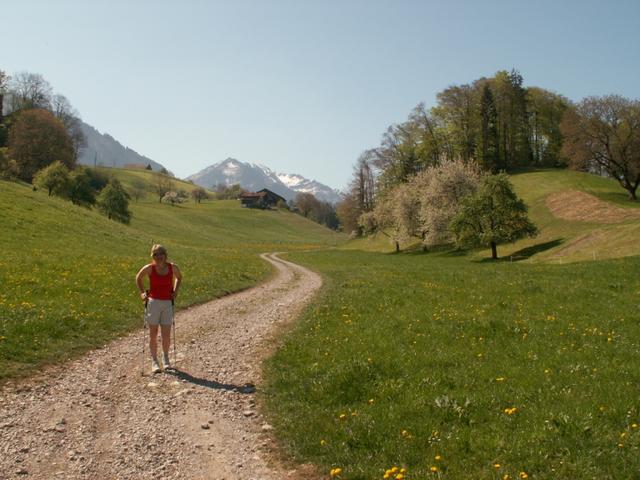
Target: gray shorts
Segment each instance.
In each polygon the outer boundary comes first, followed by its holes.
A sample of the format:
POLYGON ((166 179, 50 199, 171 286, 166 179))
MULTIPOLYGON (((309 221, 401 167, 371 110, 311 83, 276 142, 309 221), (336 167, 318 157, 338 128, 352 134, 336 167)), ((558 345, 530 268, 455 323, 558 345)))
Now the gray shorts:
POLYGON ((147 325, 172 325, 173 319, 173 306, 171 300, 167 300, 149 299, 146 310, 146 314, 145 317, 147 325))

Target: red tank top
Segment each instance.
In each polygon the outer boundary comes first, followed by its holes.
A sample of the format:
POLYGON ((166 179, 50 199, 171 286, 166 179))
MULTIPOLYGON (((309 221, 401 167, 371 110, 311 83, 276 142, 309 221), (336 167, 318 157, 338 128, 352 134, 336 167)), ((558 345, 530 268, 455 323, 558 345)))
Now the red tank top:
POLYGON ((149 297, 153 299, 162 300, 171 300, 173 289, 173 269, 171 263, 167 263, 168 267, 168 271, 166 275, 159 275, 156 269, 156 265, 152 264, 151 272, 149 276, 150 280, 150 286, 149 297))

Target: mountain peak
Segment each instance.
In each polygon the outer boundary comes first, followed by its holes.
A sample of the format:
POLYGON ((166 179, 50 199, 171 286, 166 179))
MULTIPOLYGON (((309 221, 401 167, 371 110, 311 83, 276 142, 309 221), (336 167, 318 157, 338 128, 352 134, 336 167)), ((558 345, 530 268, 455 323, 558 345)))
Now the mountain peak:
POLYGON ((289 200, 293 199, 298 193, 311 193, 320 200, 335 203, 341 198, 338 191, 320 183, 314 180, 309 180, 299 174, 276 173, 266 165, 243 162, 230 157, 222 161, 214 164, 187 178, 196 184, 208 188, 214 188, 220 185, 227 185, 239 184, 246 190, 257 191, 263 188, 267 188, 289 200))

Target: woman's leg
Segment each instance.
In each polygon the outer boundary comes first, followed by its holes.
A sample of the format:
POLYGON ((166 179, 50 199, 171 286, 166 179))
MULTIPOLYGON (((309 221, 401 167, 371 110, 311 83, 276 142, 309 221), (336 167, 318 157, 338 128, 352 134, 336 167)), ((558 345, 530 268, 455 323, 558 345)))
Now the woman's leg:
POLYGON ((162 345, 163 353, 168 356, 170 350, 171 338, 171 329, 172 325, 166 325, 162 324, 161 327, 161 333, 162 345))
MULTIPOLYGON (((150 341, 150 343, 149 343, 151 355, 153 359, 157 359, 157 339, 158 325, 149 325, 150 341)), ((164 340, 163 342, 163 347, 164 345, 164 340)))

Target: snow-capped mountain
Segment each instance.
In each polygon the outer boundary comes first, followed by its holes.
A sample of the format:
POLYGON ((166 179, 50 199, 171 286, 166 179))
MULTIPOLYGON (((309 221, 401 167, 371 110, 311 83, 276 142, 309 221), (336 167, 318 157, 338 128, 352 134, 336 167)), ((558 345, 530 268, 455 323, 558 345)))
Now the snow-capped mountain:
POLYGON ((239 184, 246 190, 255 191, 266 188, 289 200, 293 199, 298 193, 311 193, 319 200, 334 203, 340 201, 340 192, 314 180, 310 180, 297 174, 287 174, 277 173, 263 165, 247 163, 231 158, 210 166, 186 178, 196 184, 210 189, 220 185, 227 185, 239 184))

